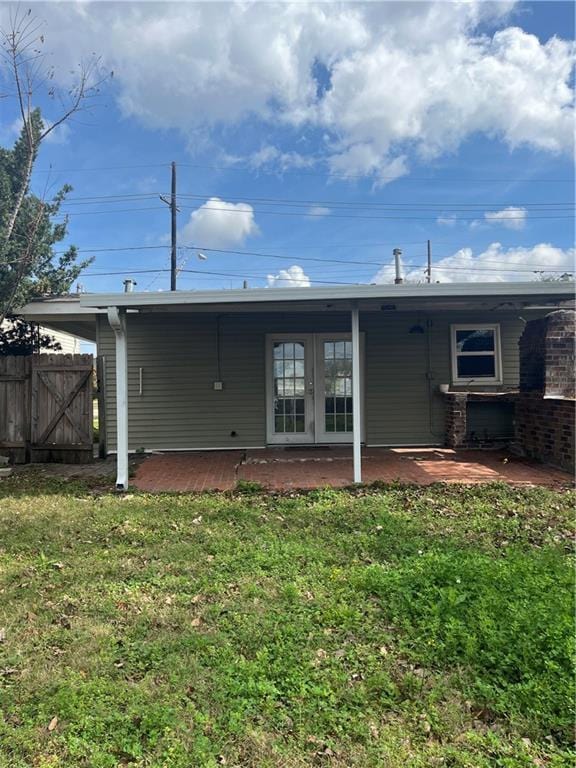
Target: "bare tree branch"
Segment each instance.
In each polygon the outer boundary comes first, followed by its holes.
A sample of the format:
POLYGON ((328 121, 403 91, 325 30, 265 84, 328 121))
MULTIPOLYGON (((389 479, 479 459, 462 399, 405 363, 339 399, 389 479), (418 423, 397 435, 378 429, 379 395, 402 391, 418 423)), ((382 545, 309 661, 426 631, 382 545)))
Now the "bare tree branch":
POLYGON ((46 63, 47 56, 40 48, 44 44, 43 25, 30 11, 24 12, 19 9, 10 14, 8 30, 0 30, 0 57, 8 64, 15 91, 15 97, 27 142, 27 155, 24 175, 8 218, 0 247, 0 255, 10 240, 25 196, 29 187, 34 163, 41 143, 55 130, 84 108, 84 103, 95 95, 108 76, 99 77, 100 59, 96 58, 86 63, 80 63, 76 81, 68 90, 64 99, 64 90, 54 87, 54 69, 46 63), (37 100, 42 90, 47 90, 48 95, 53 98, 57 96, 64 110, 35 136, 32 124, 32 118, 37 100))

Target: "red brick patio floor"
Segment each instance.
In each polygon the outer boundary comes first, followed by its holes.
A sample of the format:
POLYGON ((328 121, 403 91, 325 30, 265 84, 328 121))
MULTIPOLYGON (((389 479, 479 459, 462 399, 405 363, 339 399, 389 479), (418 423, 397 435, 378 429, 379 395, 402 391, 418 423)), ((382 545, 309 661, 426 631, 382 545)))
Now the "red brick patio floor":
POLYGON ((145 459, 138 467, 132 482, 139 489, 145 491, 179 491, 230 490, 235 487, 237 480, 237 469, 244 456, 244 451, 214 451, 155 454, 145 459))
MULTIPOLYGON (((271 490, 309 489, 319 487, 344 487, 353 483, 353 467, 350 447, 331 447, 326 449, 280 449, 213 451, 157 454, 149 457, 140 464, 132 481, 136 488, 145 491, 179 491, 232 490, 239 481, 256 482, 271 490)), ((563 486, 573 484, 574 479, 572 475, 550 467, 511 456, 503 451, 457 450, 428 448, 400 449, 366 448, 363 452, 363 482, 404 482, 425 485, 437 482, 463 483, 504 482, 517 485, 563 486)))

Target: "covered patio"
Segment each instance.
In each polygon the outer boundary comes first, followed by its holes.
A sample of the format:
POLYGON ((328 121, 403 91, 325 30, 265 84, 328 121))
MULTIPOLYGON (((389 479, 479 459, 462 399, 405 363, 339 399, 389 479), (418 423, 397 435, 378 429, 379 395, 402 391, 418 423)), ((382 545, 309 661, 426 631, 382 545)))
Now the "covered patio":
MULTIPOLYGON (((458 452, 460 448, 502 446, 515 436, 515 394, 535 389, 520 370, 519 340, 530 322, 546 331, 549 321, 541 319, 573 299, 567 285, 534 281, 529 283, 397 285, 372 285, 157 293, 91 294, 29 305, 23 315, 58 328, 91 320, 98 349, 99 456, 116 456, 116 489, 125 491, 131 482, 129 456, 149 454, 136 475, 136 485, 145 490, 197 490, 234 487, 239 480, 277 489, 346 486, 355 483, 402 481, 421 483, 502 481, 539 484, 566 480, 537 464, 531 465, 498 453, 458 452)), ((572 359, 569 348, 573 334, 570 316, 551 335, 555 358, 548 379, 558 378, 563 387, 537 392, 537 408, 526 417, 525 434, 545 449, 545 454, 525 452, 569 469, 573 446, 572 420, 564 414, 565 403, 573 402, 573 390, 563 385, 572 359), (539 418, 545 396, 555 409, 544 419, 539 418)), ((530 344, 527 358, 530 370, 534 362, 530 344)))
MULTIPOLYGON (((354 481, 353 459, 349 448, 344 447, 308 448, 270 448, 261 450, 176 452, 157 453, 148 457, 139 465, 131 482, 137 489, 149 492, 197 492, 209 490, 232 490, 241 482, 256 483, 270 490, 277 491, 350 486, 354 481)), ((364 448, 362 452, 363 482, 368 484, 376 482, 391 483, 395 482, 427 485, 438 482, 473 484, 495 482, 527 486, 564 486, 574 482, 569 473, 534 462, 514 457, 503 451, 457 450, 438 448, 364 448)))

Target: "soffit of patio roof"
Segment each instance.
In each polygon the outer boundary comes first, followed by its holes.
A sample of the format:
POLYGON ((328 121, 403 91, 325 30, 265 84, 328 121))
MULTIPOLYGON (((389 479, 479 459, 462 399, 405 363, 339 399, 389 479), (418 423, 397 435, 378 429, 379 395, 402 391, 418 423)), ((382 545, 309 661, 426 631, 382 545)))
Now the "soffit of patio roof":
POLYGON ((78 336, 83 339, 92 342, 96 342, 96 314, 105 314, 107 310, 91 307, 84 307, 80 305, 80 295, 72 295, 59 297, 46 297, 32 301, 17 310, 17 314, 23 317, 30 322, 38 323, 51 330, 63 331, 78 336))
POLYGON ((572 306, 574 299, 574 283, 534 282, 527 283, 485 283, 404 285, 377 285, 295 288, 262 288, 231 290, 83 294, 80 298, 80 308, 102 311, 111 306, 142 312, 316 312, 336 312, 349 311, 356 305, 361 311, 467 310, 472 308, 494 311, 516 311, 520 309, 553 309, 562 306, 572 306))

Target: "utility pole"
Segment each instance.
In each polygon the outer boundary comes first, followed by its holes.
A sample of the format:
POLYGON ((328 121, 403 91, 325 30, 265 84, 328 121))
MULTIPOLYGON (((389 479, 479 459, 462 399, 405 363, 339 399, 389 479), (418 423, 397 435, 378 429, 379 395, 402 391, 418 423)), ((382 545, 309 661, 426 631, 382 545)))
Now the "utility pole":
POLYGON ((169 206, 171 213, 171 254, 170 277, 170 291, 176 291, 176 282, 178 270, 177 263, 177 213, 178 211, 176 199, 176 164, 173 160, 171 163, 171 190, 170 201, 164 196, 160 194, 160 199, 169 206))
POLYGON ((426 272, 427 276, 427 283, 431 283, 432 271, 432 260, 431 245, 431 241, 427 239, 427 268, 426 272))

